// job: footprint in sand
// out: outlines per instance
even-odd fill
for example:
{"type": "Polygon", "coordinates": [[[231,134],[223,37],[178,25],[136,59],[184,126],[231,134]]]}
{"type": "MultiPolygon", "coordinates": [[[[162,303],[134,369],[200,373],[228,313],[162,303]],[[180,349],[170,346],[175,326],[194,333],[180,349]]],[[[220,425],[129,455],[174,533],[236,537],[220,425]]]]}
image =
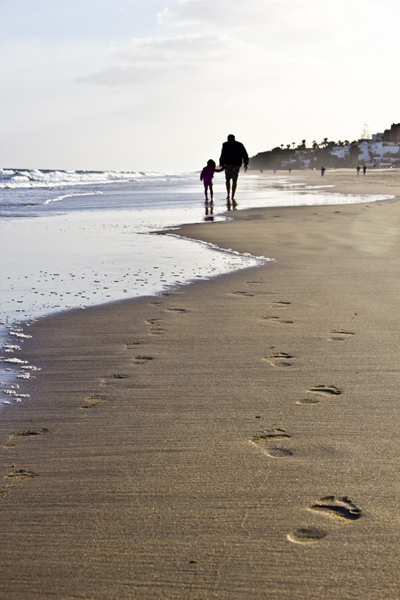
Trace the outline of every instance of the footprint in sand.
{"type": "Polygon", "coordinates": [[[333,330],[330,332],[332,336],[333,337],[329,338],[329,341],[342,341],[349,338],[349,337],[354,335],[354,332],[347,331],[342,329],[337,329],[339,330],[333,330]]]}
{"type": "Polygon", "coordinates": [[[7,479],[11,479],[14,481],[19,481],[26,480],[34,478],[38,476],[37,474],[31,471],[27,471],[22,469],[17,470],[19,471],[14,471],[10,473],[9,473],[4,477],[7,479]]]}
{"type": "Polygon", "coordinates": [[[345,496],[337,497],[333,495],[323,497],[316,503],[310,506],[309,510],[316,512],[322,512],[342,522],[345,522],[357,520],[362,516],[362,511],[349,497],[345,496]]]}
{"type": "Polygon", "coordinates": [[[25,430],[15,433],[10,437],[8,441],[3,447],[5,449],[9,449],[14,447],[18,445],[24,438],[39,436],[45,433],[49,432],[49,429],[45,427],[38,429],[31,429],[25,430]]]}
{"type": "Polygon", "coordinates": [[[263,357],[263,361],[264,360],[268,362],[273,366],[288,367],[292,365],[290,361],[293,357],[287,353],[283,352],[272,352],[270,356],[263,357]]]}
{"type": "Polygon", "coordinates": [[[133,341],[135,342],[125,343],[124,347],[126,350],[130,350],[135,349],[138,345],[142,345],[144,342],[140,341],[133,341]]]}
{"type": "Polygon", "coordinates": [[[321,384],[323,385],[318,385],[310,389],[309,392],[322,394],[330,396],[335,395],[339,395],[342,393],[340,389],[333,385],[327,385],[321,384]]]}
{"type": "Polygon", "coordinates": [[[185,309],[181,308],[167,308],[167,311],[172,312],[179,313],[183,314],[189,312],[185,309]]]}
{"type": "Polygon", "coordinates": [[[304,544],[317,542],[326,537],[327,533],[322,530],[317,529],[313,528],[299,528],[290,533],[287,537],[289,540],[295,543],[299,543],[304,544]]]}
{"type": "Polygon", "coordinates": [[[271,428],[273,429],[266,430],[252,437],[249,441],[270,457],[277,458],[292,456],[293,452],[288,449],[273,445],[280,441],[291,437],[284,429],[278,428],[271,428]]]}
{"type": "Polygon", "coordinates": [[[286,320],[282,319],[278,316],[275,316],[265,315],[261,317],[259,317],[259,320],[273,322],[273,323],[288,324],[293,324],[293,321],[289,320],[286,320]]]}
{"type": "Polygon", "coordinates": [[[96,394],[95,394],[91,396],[90,396],[85,399],[85,403],[80,407],[83,409],[90,409],[95,407],[108,401],[108,397],[96,394]]]}
{"type": "Polygon", "coordinates": [[[153,335],[162,335],[162,334],[165,330],[164,328],[158,327],[151,327],[149,330],[150,334],[153,335]]]}
{"type": "Polygon", "coordinates": [[[287,306],[291,304],[289,301],[281,300],[275,300],[270,303],[276,306],[280,306],[283,307],[287,306]]]}
{"type": "Polygon", "coordinates": [[[296,404],[303,405],[307,405],[316,404],[320,402],[320,399],[316,398],[305,398],[296,401],[296,404]]]}
{"type": "Polygon", "coordinates": [[[272,448],[267,448],[263,451],[269,456],[275,458],[281,458],[288,457],[293,455],[293,452],[287,449],[283,448],[275,447],[270,447],[272,448]]]}
{"type": "MultiPolygon", "coordinates": [[[[319,394],[327,396],[337,396],[342,393],[340,389],[333,385],[325,385],[321,384],[323,385],[318,385],[311,388],[308,391],[314,394],[319,394]]],[[[304,405],[311,404],[316,404],[320,402],[319,398],[313,397],[315,398],[306,398],[296,401],[296,404],[304,405]]]]}
{"type": "Polygon", "coordinates": [[[133,364],[142,364],[142,365],[155,359],[154,358],[154,357],[143,355],[138,355],[134,358],[136,359],[133,364]]]}
{"type": "Polygon", "coordinates": [[[164,328],[160,327],[160,323],[162,322],[162,318],[151,318],[146,320],[146,325],[150,325],[149,332],[152,335],[161,335],[165,330],[164,328]]]}
{"type": "Polygon", "coordinates": [[[4,498],[10,489],[10,486],[2,486],[4,487],[0,487],[0,500],[4,498]]]}
{"type": "Polygon", "coordinates": [[[228,293],[231,295],[243,296],[248,297],[254,297],[254,294],[250,293],[246,291],[232,291],[228,293]]]}
{"type": "MultiPolygon", "coordinates": [[[[16,484],[38,477],[38,474],[31,471],[26,470],[20,469],[8,473],[3,479],[7,480],[10,484],[0,487],[0,499],[3,499],[6,495],[12,488],[16,484]]],[[[14,467],[14,465],[11,466],[14,467]]]]}
{"type": "Polygon", "coordinates": [[[263,444],[272,440],[287,439],[291,437],[284,429],[280,428],[271,428],[253,436],[250,440],[253,444],[260,445],[258,444],[263,444]]]}
{"type": "Polygon", "coordinates": [[[110,375],[104,377],[100,379],[100,385],[103,386],[107,386],[112,385],[115,381],[116,380],[122,380],[127,379],[131,377],[129,374],[117,373],[110,375]]]}
{"type": "MultiPolygon", "coordinates": [[[[323,513],[338,520],[343,523],[354,521],[359,519],[362,515],[362,511],[348,496],[340,496],[330,495],[321,498],[318,502],[308,507],[310,511],[323,513]]],[[[297,543],[311,543],[316,542],[326,537],[327,533],[323,530],[312,528],[299,528],[290,533],[287,537],[290,541],[297,543]]]]}

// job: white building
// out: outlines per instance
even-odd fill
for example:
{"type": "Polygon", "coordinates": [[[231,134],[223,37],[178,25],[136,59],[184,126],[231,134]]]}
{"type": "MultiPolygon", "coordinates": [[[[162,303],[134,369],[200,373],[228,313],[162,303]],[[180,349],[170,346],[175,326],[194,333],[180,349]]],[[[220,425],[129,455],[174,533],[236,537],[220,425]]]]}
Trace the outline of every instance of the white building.
{"type": "Polygon", "coordinates": [[[333,155],[339,158],[344,158],[348,156],[350,151],[350,146],[346,145],[347,146],[334,146],[331,151],[331,155],[333,155]]]}
{"type": "Polygon", "coordinates": [[[387,166],[399,159],[400,145],[391,142],[373,141],[364,141],[359,143],[361,149],[361,153],[358,159],[360,163],[366,163],[380,165],[384,162],[387,166]]]}

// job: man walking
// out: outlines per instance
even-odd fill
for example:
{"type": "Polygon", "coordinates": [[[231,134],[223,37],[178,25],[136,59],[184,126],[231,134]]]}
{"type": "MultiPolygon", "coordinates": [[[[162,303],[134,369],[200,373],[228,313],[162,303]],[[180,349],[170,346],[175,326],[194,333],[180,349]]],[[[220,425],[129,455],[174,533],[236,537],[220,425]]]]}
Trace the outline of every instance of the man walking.
{"type": "Polygon", "coordinates": [[[219,162],[221,167],[225,167],[225,171],[227,195],[227,201],[231,199],[234,204],[234,199],[237,186],[237,181],[241,165],[244,163],[245,172],[247,169],[249,160],[247,152],[243,144],[235,140],[235,136],[231,133],[227,139],[228,141],[223,143],[220,160],[219,162]],[[232,181],[232,195],[231,192],[231,179],[232,181]]]}

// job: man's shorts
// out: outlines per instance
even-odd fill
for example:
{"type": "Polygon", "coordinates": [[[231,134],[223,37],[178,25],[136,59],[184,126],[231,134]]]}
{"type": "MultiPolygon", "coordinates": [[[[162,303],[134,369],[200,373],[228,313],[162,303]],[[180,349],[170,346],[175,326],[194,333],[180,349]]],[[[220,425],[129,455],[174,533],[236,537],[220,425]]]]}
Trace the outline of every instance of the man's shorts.
{"type": "Polygon", "coordinates": [[[239,173],[240,169],[240,165],[225,165],[225,174],[226,180],[231,180],[229,179],[237,180],[239,173]]]}

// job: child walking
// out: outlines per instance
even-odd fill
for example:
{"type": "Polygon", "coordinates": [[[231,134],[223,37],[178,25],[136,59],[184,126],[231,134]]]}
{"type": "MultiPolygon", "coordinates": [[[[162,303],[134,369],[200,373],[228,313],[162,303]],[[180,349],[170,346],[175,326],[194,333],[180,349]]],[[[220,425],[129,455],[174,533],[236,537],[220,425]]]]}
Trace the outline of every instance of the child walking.
{"type": "Polygon", "coordinates": [[[213,201],[213,177],[215,172],[222,172],[224,169],[224,167],[217,169],[216,164],[214,160],[211,159],[207,161],[207,166],[203,168],[203,169],[200,175],[200,180],[204,182],[204,187],[206,202],[208,202],[208,189],[210,190],[210,194],[211,202],[213,201]]]}

